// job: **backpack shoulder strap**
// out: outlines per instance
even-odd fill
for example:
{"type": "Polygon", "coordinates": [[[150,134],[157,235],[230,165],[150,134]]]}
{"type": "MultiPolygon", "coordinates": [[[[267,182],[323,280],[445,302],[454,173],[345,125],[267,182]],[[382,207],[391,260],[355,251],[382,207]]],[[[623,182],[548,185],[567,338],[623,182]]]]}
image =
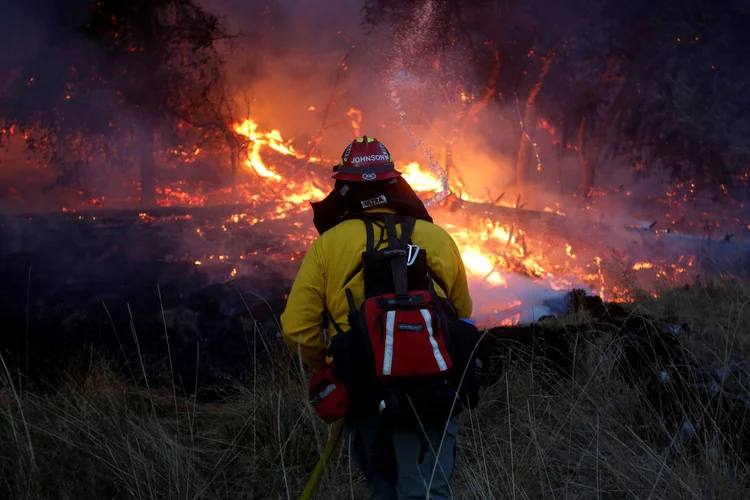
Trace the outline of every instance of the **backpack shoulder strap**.
{"type": "MultiPolygon", "coordinates": [[[[369,252],[380,248],[384,240],[388,241],[388,249],[403,250],[404,255],[396,255],[391,258],[391,266],[395,293],[405,296],[408,292],[407,271],[407,258],[405,250],[406,246],[410,241],[416,222],[416,218],[384,213],[369,213],[367,214],[359,214],[356,218],[360,219],[365,224],[366,232],[366,251],[369,252]],[[374,229],[376,225],[381,228],[380,237],[376,244],[374,229]],[[401,238],[397,236],[396,223],[401,224],[402,230],[401,238]]],[[[345,287],[363,269],[360,264],[345,281],[345,287]]]]}
{"type": "Polygon", "coordinates": [[[385,213],[386,214],[382,214],[382,219],[385,223],[388,236],[388,241],[389,247],[397,248],[398,247],[404,247],[410,242],[416,223],[416,218],[385,213]],[[395,224],[401,224],[402,232],[400,239],[397,235],[395,224]]]}
{"type": "MultiPolygon", "coordinates": [[[[362,220],[365,226],[366,232],[366,244],[365,251],[367,252],[379,249],[383,242],[384,229],[380,232],[380,237],[376,243],[374,230],[375,226],[382,227],[378,222],[379,221],[383,222],[381,217],[366,216],[357,217],[355,218],[362,220]]],[[[354,277],[362,271],[363,267],[360,263],[347,278],[344,285],[345,288],[354,277]]]]}
{"type": "Polygon", "coordinates": [[[366,251],[371,251],[375,249],[374,227],[375,223],[373,219],[367,218],[362,218],[363,223],[365,224],[366,232],[366,251]]]}
{"type": "Polygon", "coordinates": [[[338,325],[330,312],[327,307],[324,310],[324,328],[327,322],[327,326],[333,326],[337,333],[343,333],[342,328],[338,325]]]}
{"type": "Polygon", "coordinates": [[[412,217],[405,217],[400,221],[402,229],[402,234],[399,243],[405,246],[410,242],[416,223],[416,218],[412,217]]]}
{"type": "Polygon", "coordinates": [[[408,296],[407,263],[407,258],[406,243],[408,239],[404,240],[402,232],[402,238],[398,238],[396,227],[396,217],[392,214],[383,214],[386,227],[388,246],[387,252],[390,253],[390,263],[394,290],[397,296],[408,296]]]}
{"type": "Polygon", "coordinates": [[[396,225],[396,217],[392,214],[386,213],[382,215],[385,225],[385,231],[387,235],[387,240],[389,249],[394,249],[399,247],[400,241],[397,234],[396,225]]]}

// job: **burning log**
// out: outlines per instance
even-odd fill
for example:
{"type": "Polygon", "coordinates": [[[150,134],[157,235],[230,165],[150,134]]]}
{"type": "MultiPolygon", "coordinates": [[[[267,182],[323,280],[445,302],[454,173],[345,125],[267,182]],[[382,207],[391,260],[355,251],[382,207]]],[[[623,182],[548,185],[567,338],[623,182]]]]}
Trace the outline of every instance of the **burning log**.
{"type": "Polygon", "coordinates": [[[515,206],[506,206],[485,202],[462,199],[451,193],[440,206],[441,212],[436,215],[437,222],[459,228],[475,228],[477,221],[486,221],[486,232],[491,230],[489,226],[503,229],[505,249],[495,240],[494,246],[484,245],[490,251],[502,256],[502,268],[535,277],[548,276],[554,268],[561,275],[579,276],[600,274],[598,281],[568,281],[567,286],[581,284],[597,286],[600,294],[604,283],[622,279],[623,273],[641,272],[643,276],[661,277],[676,280],[682,275],[693,280],[700,275],[706,278],[741,268],[745,256],[750,250],[748,243],[728,237],[713,241],[706,237],[676,233],[659,229],[657,222],[626,224],[591,219],[549,210],[535,210],[526,208],[518,202],[515,206]],[[601,260],[607,256],[613,256],[605,276],[601,260]],[[653,271],[644,273],[645,268],[653,271]],[[539,262],[538,266],[529,264],[539,262]]]}
{"type": "MultiPolygon", "coordinates": [[[[517,203],[514,207],[497,204],[498,200],[494,203],[471,201],[458,198],[455,194],[450,194],[441,205],[451,212],[463,211],[474,217],[485,217],[490,218],[501,224],[513,224],[523,228],[530,235],[552,237],[572,241],[576,240],[590,246],[614,236],[622,236],[632,232],[644,238],[650,237],[695,242],[706,241],[705,237],[679,233],[658,229],[658,221],[639,221],[629,224],[618,225],[564,214],[560,212],[527,209],[517,203]]],[[[733,242],[730,234],[717,241],[733,242]]]]}

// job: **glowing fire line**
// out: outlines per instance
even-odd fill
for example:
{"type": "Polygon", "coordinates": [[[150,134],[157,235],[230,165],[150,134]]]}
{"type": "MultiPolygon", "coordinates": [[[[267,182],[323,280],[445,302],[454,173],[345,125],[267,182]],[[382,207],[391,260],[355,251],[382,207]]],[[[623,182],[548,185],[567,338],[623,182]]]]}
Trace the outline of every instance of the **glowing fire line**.
{"type": "MultiPolygon", "coordinates": [[[[594,292],[606,298],[605,294],[622,294],[623,290],[608,281],[601,258],[582,257],[570,243],[553,245],[530,239],[521,228],[500,224],[486,216],[464,213],[453,215],[437,206],[434,215],[437,221],[453,238],[462,257],[471,287],[489,287],[507,298],[491,303],[491,309],[502,324],[516,323],[521,317],[522,302],[513,297],[514,285],[509,281],[514,274],[527,276],[548,290],[565,290],[585,283],[594,292]]],[[[283,137],[279,130],[263,131],[254,120],[248,119],[236,125],[235,130],[249,140],[244,166],[264,181],[260,186],[253,184],[251,199],[258,203],[268,203],[267,207],[250,215],[246,213],[232,215],[222,227],[223,232],[233,224],[255,225],[267,221],[279,220],[309,210],[309,202],[323,199],[327,193],[313,183],[309,176],[286,177],[281,163],[273,161],[274,155],[305,161],[307,157],[283,137]]],[[[427,171],[417,161],[398,166],[407,181],[423,199],[432,199],[446,190],[447,181],[439,172],[427,171]]],[[[305,249],[315,238],[314,228],[295,219],[294,228],[290,227],[289,241],[305,249]]],[[[637,262],[631,266],[634,271],[652,269],[661,277],[677,276],[693,263],[689,261],[670,268],[649,262],[637,262]]],[[[451,186],[461,199],[487,204],[487,199],[478,198],[466,192],[463,186],[451,186]]],[[[351,109],[349,115],[353,129],[359,132],[361,113],[351,109]]],[[[196,256],[195,265],[204,265],[213,260],[213,256],[196,256]]],[[[233,261],[230,276],[236,276],[242,269],[240,261],[233,261]]],[[[544,212],[566,215],[558,208],[545,207],[544,212]]],[[[321,158],[308,158],[312,162],[320,162],[321,158]]]]}
{"type": "MultiPolygon", "coordinates": [[[[506,272],[520,272],[536,279],[544,280],[553,291],[570,287],[574,281],[557,277],[555,273],[562,270],[560,265],[553,265],[540,253],[529,254],[526,250],[525,243],[519,240],[525,235],[520,229],[512,233],[509,228],[497,224],[489,218],[471,217],[459,227],[449,224],[444,225],[455,241],[461,254],[470,282],[483,282],[495,287],[507,288],[506,272]]],[[[297,184],[281,175],[277,168],[266,164],[261,155],[267,148],[279,154],[303,160],[305,155],[299,152],[275,129],[269,132],[261,132],[256,121],[249,119],[237,125],[236,131],[251,140],[246,165],[272,184],[284,183],[283,200],[289,204],[301,205],[309,201],[322,199],[327,194],[308,181],[297,184]]],[[[407,181],[420,196],[431,197],[446,190],[446,181],[435,173],[423,170],[419,163],[411,162],[399,168],[407,181]]],[[[597,270],[579,268],[573,274],[586,275],[603,286],[604,281],[597,261],[597,270]]],[[[575,262],[577,257],[570,245],[566,245],[564,259],[575,262]]],[[[486,202],[463,192],[460,197],[465,200],[486,202]]],[[[514,305],[512,301],[505,304],[497,304],[496,311],[502,311],[514,305]]],[[[279,205],[276,210],[278,218],[285,218],[285,206],[279,205]]],[[[351,112],[349,117],[358,118],[358,113],[351,112]]],[[[546,212],[561,213],[548,207],[546,212]]],[[[352,126],[358,125],[358,121],[353,121],[352,126]]]]}

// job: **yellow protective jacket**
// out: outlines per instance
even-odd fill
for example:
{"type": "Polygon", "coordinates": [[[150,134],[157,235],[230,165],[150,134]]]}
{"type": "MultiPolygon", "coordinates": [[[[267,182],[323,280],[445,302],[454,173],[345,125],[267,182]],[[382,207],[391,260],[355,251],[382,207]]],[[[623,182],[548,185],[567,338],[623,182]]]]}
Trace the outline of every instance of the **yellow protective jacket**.
{"type": "MultiPolygon", "coordinates": [[[[361,264],[361,256],[366,247],[366,231],[364,223],[356,218],[341,223],[319,236],[311,246],[304,258],[291,290],[281,321],[284,339],[293,351],[301,356],[302,362],[315,371],[325,366],[327,347],[322,328],[326,307],[343,331],[349,330],[347,314],[349,310],[344,286],[346,281],[361,264]]],[[[437,293],[451,301],[462,318],[470,318],[472,311],[472,303],[469,293],[465,268],[458,249],[452,238],[442,227],[417,219],[411,241],[426,251],[429,266],[448,290],[443,290],[436,284],[437,293]]],[[[358,308],[364,299],[364,285],[363,274],[361,270],[346,286],[351,289],[355,303],[358,308]]],[[[375,226],[375,241],[379,240],[378,226],[375,226]]],[[[335,335],[335,328],[330,327],[328,335],[335,335]]],[[[392,212],[386,208],[372,211],[392,212]]],[[[401,228],[398,224],[397,231],[400,237],[401,228]]]]}

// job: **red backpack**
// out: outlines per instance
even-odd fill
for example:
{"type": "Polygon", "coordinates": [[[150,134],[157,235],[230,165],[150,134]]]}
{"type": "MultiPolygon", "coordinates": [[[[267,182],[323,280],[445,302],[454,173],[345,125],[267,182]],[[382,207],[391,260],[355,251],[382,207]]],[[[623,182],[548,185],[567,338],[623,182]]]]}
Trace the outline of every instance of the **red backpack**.
{"type": "Polygon", "coordinates": [[[367,229],[367,250],[362,254],[362,267],[365,285],[365,299],[358,309],[354,303],[350,289],[346,289],[350,310],[350,322],[356,321],[360,331],[366,333],[374,360],[376,373],[379,380],[388,382],[403,378],[447,376],[452,368],[452,362],[448,349],[448,334],[433,283],[428,271],[426,251],[411,243],[411,237],[417,219],[389,214],[374,214],[368,217],[362,217],[367,229]],[[380,240],[376,244],[374,236],[376,224],[382,229],[380,240]],[[398,238],[396,226],[397,221],[401,224],[402,234],[398,238]],[[381,248],[386,237],[388,248],[381,248]]]}
{"type": "Polygon", "coordinates": [[[394,421],[416,423],[442,422],[464,408],[473,408],[478,402],[478,376],[475,365],[479,333],[474,326],[461,321],[451,303],[436,294],[433,279],[437,279],[429,269],[426,251],[410,241],[416,222],[415,218],[383,213],[357,215],[365,224],[367,235],[366,248],[362,255],[362,265],[348,278],[347,283],[361,271],[364,279],[364,300],[358,308],[349,287],[345,289],[349,305],[349,330],[344,331],[327,315],[329,321],[337,331],[329,347],[329,353],[334,361],[333,371],[342,381],[348,395],[347,415],[354,417],[377,411],[388,414],[394,421]],[[380,229],[380,239],[375,240],[375,227],[380,229]],[[401,237],[397,232],[397,223],[401,226],[401,237]]]}

